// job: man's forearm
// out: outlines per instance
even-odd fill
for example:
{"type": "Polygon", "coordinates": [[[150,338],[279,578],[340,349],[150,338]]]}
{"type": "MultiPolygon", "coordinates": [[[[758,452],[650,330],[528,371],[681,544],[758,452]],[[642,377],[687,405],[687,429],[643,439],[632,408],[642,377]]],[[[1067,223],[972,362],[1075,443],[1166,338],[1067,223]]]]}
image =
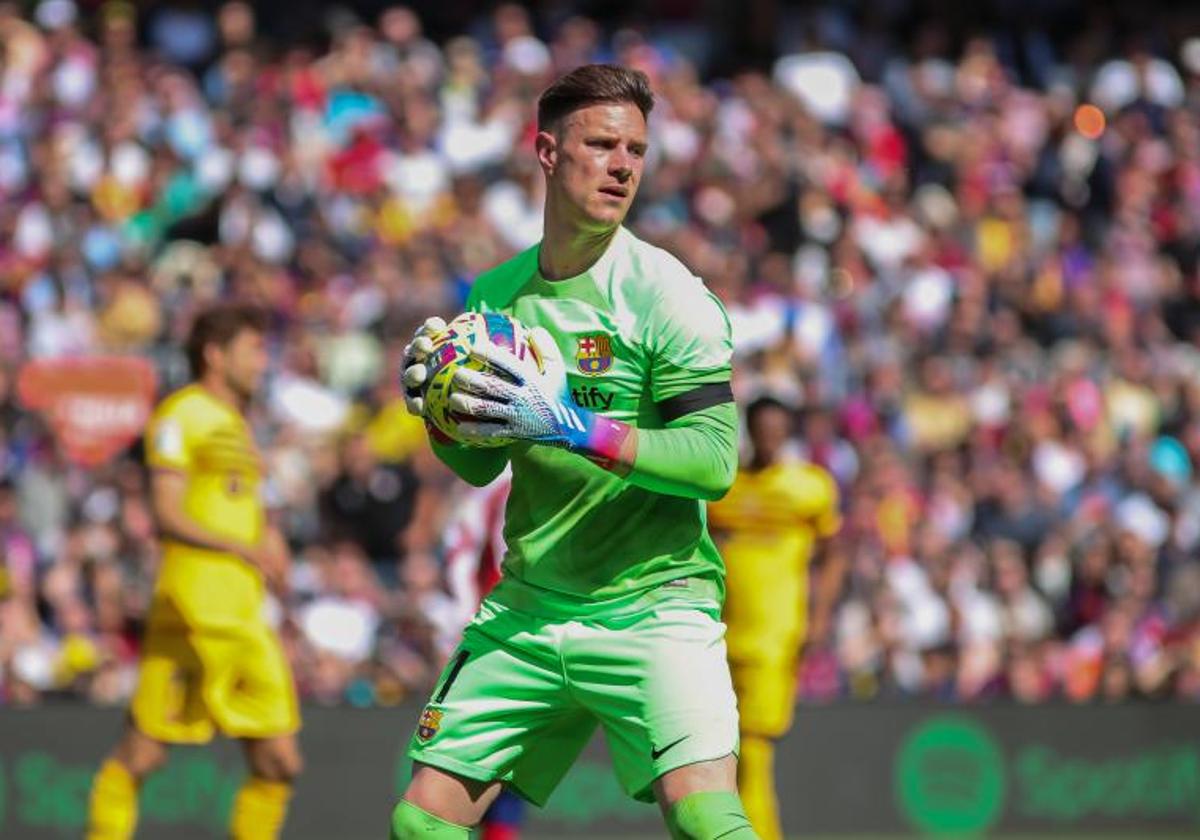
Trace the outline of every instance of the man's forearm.
{"type": "Polygon", "coordinates": [[[505,448],[482,448],[439,442],[431,436],[430,443],[435,455],[460,478],[472,485],[479,487],[486,486],[503,471],[508,461],[508,455],[505,448]]]}
{"type": "Polygon", "coordinates": [[[845,554],[841,542],[836,537],[825,542],[821,549],[820,562],[815,564],[817,573],[813,604],[813,614],[812,628],[816,643],[824,643],[831,629],[834,611],[841,594],[848,566],[848,559],[845,554]]]}
{"type": "Polygon", "coordinates": [[[252,546],[216,535],[193,520],[180,510],[160,511],[157,516],[159,532],[163,538],[183,543],[198,548],[240,556],[252,546]]]}
{"type": "Polygon", "coordinates": [[[713,501],[722,497],[733,483],[737,468],[737,410],[730,402],[682,416],[664,429],[635,429],[624,444],[621,459],[627,480],[634,485],[660,493],[713,501]]]}

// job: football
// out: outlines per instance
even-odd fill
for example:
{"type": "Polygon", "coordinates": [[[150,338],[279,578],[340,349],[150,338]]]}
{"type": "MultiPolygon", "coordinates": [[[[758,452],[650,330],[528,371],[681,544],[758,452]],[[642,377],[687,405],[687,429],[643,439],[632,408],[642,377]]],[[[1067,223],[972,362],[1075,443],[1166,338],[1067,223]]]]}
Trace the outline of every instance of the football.
{"type": "Polygon", "coordinates": [[[530,333],[521,323],[507,315],[495,312],[484,313],[466,312],[453,319],[442,332],[434,337],[434,349],[427,362],[429,368],[428,385],[425,395],[427,419],[440,431],[452,439],[478,446],[503,446],[511,441],[504,439],[465,441],[457,428],[461,419],[451,410],[450,401],[455,373],[461,366],[483,371],[489,370],[487,364],[471,355],[473,349],[488,342],[512,351],[521,359],[527,359],[540,368],[537,347],[530,339],[530,333]]]}

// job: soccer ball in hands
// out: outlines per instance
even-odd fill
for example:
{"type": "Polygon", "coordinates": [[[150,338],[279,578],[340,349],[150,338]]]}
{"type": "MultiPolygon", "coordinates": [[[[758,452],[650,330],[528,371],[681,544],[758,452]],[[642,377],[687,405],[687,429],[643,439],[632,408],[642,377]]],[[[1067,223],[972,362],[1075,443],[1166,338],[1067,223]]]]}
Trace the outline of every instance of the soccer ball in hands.
{"type": "Polygon", "coordinates": [[[477,446],[502,446],[512,442],[505,439],[478,439],[465,437],[458,428],[459,421],[470,418],[459,417],[451,408],[450,397],[453,392],[455,372],[462,367],[497,374],[484,362],[472,356],[472,350],[487,342],[506,349],[536,369],[541,369],[543,364],[537,344],[532,337],[532,333],[517,320],[501,313],[466,312],[453,319],[443,331],[433,336],[433,350],[427,361],[428,371],[425,395],[425,417],[435,428],[453,440],[477,446]]]}

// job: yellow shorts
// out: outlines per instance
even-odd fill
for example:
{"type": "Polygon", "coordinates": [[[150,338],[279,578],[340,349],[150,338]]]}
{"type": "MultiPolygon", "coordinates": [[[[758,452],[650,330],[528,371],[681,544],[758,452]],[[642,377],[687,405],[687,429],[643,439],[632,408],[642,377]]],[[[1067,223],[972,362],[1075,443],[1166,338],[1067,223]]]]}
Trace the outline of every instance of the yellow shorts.
{"type": "Polygon", "coordinates": [[[299,729],[298,705],[293,676],[277,636],[266,625],[233,632],[153,629],[147,632],[137,688],[130,707],[135,727],[145,735],[167,743],[204,743],[210,741],[217,730],[231,738],[272,738],[293,733],[299,729]]]}
{"type": "Polygon", "coordinates": [[[742,733],[770,738],[782,737],[791,727],[794,713],[796,688],[796,661],[777,662],[731,661],[730,666],[734,689],[738,699],[739,727],[742,733]]]}

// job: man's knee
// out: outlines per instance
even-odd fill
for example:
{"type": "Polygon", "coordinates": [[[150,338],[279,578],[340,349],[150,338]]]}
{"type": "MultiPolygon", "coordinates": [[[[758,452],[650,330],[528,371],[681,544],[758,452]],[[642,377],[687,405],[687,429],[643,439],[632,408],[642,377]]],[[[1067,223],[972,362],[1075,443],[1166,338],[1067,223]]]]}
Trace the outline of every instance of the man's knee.
{"type": "Polygon", "coordinates": [[[757,840],[757,836],[751,826],[738,795],[727,791],[709,791],[689,794],[671,806],[667,816],[668,829],[673,840],[757,840]]]}
{"type": "Polygon", "coordinates": [[[304,760],[299,750],[295,749],[289,752],[283,753],[278,756],[275,766],[275,774],[272,780],[291,783],[302,774],[304,767],[304,760]]]}
{"type": "Polygon", "coordinates": [[[418,763],[415,767],[413,776],[403,795],[403,801],[397,808],[406,819],[417,819],[419,815],[410,813],[401,807],[405,801],[418,811],[456,827],[477,825],[500,791],[499,783],[468,779],[431,766],[418,763]]]}
{"type": "Polygon", "coordinates": [[[664,811],[688,795],[699,792],[720,791],[737,792],[737,759],[732,753],[717,759],[690,764],[668,771],[654,781],[654,794],[664,811]]]}
{"type": "Polygon", "coordinates": [[[248,761],[252,775],[270,781],[290,783],[302,773],[304,765],[303,759],[297,743],[294,738],[283,738],[267,741],[252,742],[248,747],[248,761]]]}
{"type": "Polygon", "coordinates": [[[655,791],[673,840],[757,840],[736,789],[737,759],[732,754],[721,758],[689,765],[669,771],[655,781],[655,791]]]}
{"type": "Polygon", "coordinates": [[[450,822],[432,814],[406,799],[402,799],[395,807],[392,814],[390,840],[469,840],[472,831],[469,827],[450,822]]]}
{"type": "Polygon", "coordinates": [[[150,737],[131,727],[125,734],[111,756],[123,765],[138,783],[162,767],[168,759],[168,751],[166,745],[150,737]]]}

